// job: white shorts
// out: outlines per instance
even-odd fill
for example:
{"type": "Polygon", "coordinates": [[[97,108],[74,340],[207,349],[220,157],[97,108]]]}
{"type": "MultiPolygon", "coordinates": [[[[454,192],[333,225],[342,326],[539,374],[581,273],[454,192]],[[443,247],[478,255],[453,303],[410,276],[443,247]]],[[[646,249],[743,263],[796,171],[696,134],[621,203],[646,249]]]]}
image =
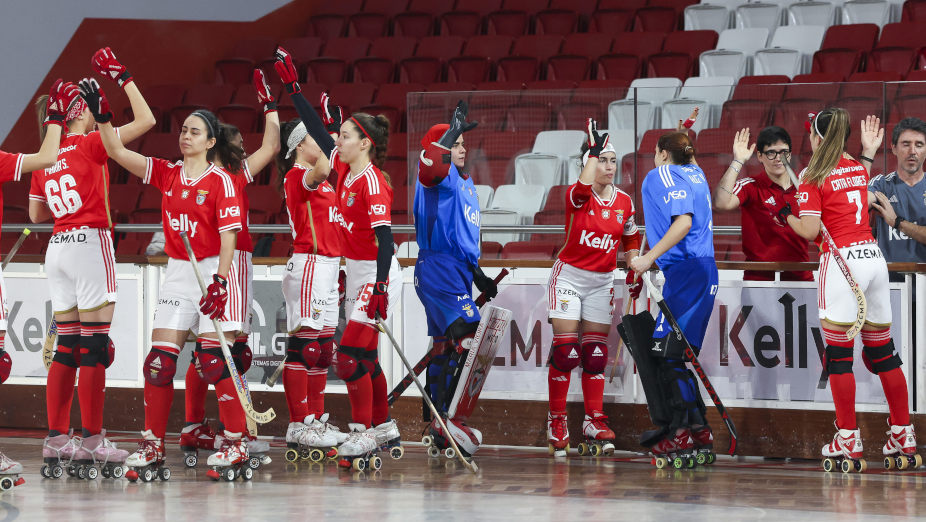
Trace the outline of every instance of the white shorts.
{"type": "MultiPolygon", "coordinates": [[[[214,333],[215,330],[212,319],[200,313],[199,304],[202,297],[202,293],[190,262],[171,258],[168,262],[164,280],[161,286],[153,323],[153,329],[167,329],[183,331],[191,330],[197,334],[214,333]]],[[[242,330],[242,317],[227,304],[225,313],[220,322],[223,332],[236,334],[242,330]]],[[[199,268],[205,280],[210,281],[218,266],[219,256],[215,256],[199,260],[199,268]]],[[[233,293],[230,287],[229,294],[233,293]]]]}
{"type": "Polygon", "coordinates": [[[2,272],[0,269],[0,331],[6,332],[8,326],[7,292],[2,272]]]}
{"type": "Polygon", "coordinates": [[[46,251],[45,266],[49,283],[53,311],[57,314],[76,310],[80,312],[92,312],[117,301],[117,284],[112,236],[109,230],[97,228],[82,228],[55,234],[51,237],[46,251]]]}
{"type": "Polygon", "coordinates": [[[235,250],[232,265],[229,272],[228,284],[229,298],[227,307],[235,309],[233,316],[242,318],[242,334],[250,334],[253,308],[253,280],[254,272],[252,260],[253,254],[247,251],[235,250]]]}
{"type": "Polygon", "coordinates": [[[338,305],[338,281],[340,258],[301,253],[293,255],[288,262],[282,278],[282,289],[286,307],[288,332],[292,333],[304,326],[319,331],[325,326],[337,326],[339,310],[338,305]]]}
{"type": "MultiPolygon", "coordinates": [[[[366,308],[376,280],[376,274],[377,268],[376,261],[370,261],[346,259],[345,312],[346,319],[369,324],[375,324],[374,320],[368,318],[366,308]]],[[[397,259],[392,256],[388,280],[388,297],[387,316],[392,317],[391,312],[398,304],[401,294],[402,280],[397,259]]]]}
{"type": "Polygon", "coordinates": [[[582,320],[604,324],[611,324],[613,315],[614,279],[613,272],[595,272],[581,269],[558,260],[553,265],[548,285],[548,309],[550,319],[582,320]]]}
{"type": "MultiPolygon", "coordinates": [[[[889,276],[884,257],[876,243],[869,243],[839,249],[853,277],[865,295],[867,307],[866,321],[875,325],[890,326],[892,319],[889,291],[889,276]]],[[[820,319],[842,325],[850,325],[855,322],[857,311],[856,300],[846,279],[832,255],[828,253],[821,253],[818,275],[818,306],[820,319]]]]}

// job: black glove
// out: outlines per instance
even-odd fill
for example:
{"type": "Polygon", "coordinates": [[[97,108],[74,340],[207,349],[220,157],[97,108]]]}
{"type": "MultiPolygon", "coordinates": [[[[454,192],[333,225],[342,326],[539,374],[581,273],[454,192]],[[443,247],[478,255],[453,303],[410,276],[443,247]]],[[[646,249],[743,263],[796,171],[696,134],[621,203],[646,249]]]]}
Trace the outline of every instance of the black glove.
{"type": "Polygon", "coordinates": [[[589,149],[589,158],[598,158],[600,155],[602,150],[607,146],[609,139],[608,133],[599,133],[597,127],[597,123],[593,118],[588,118],[587,121],[588,145],[589,149]]]}
{"type": "Polygon", "coordinates": [[[449,123],[449,128],[438,141],[437,144],[443,148],[450,150],[461,134],[475,128],[479,122],[466,122],[468,107],[465,101],[460,100],[456,107],[449,123]]]}
{"type": "Polygon", "coordinates": [[[788,226],[787,217],[793,214],[790,204],[786,201],[778,210],[775,216],[776,221],[783,226],[788,226]]]}
{"type": "Polygon", "coordinates": [[[111,121],[113,116],[107,99],[101,88],[96,80],[92,78],[84,78],[79,83],[79,87],[81,95],[93,115],[96,122],[101,123],[106,123],[111,121]]]}
{"type": "Polygon", "coordinates": [[[484,294],[486,298],[486,302],[494,298],[498,295],[498,291],[497,286],[494,280],[485,275],[481,268],[477,265],[473,265],[469,268],[473,274],[473,281],[478,290],[484,294]]]}

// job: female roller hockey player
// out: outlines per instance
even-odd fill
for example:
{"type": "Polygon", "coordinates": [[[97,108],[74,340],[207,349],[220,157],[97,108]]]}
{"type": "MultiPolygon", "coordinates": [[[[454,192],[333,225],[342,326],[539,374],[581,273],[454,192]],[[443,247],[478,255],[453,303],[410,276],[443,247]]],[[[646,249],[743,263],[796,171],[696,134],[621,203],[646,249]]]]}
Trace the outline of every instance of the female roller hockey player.
{"type": "MultiPolygon", "coordinates": [[[[122,464],[128,454],[108,440],[102,427],[105,392],[105,372],[112,362],[114,349],[109,336],[117,295],[117,288],[109,200],[108,156],[93,118],[75,85],[70,84],[76,97],[66,116],[68,133],[61,143],[59,159],[54,167],[34,173],[31,184],[29,208],[31,221],[40,222],[54,217],[54,228],[46,254],[46,266],[57,331],[57,348],[49,371],[46,392],[49,432],[43,447],[43,456],[51,466],[42,468],[46,477],[52,472],[64,445],[68,443],[68,431],[74,384],[76,380],[81,417],[82,435],[72,439],[74,466],[67,469],[80,478],[96,478],[97,471],[94,466],[99,465],[104,477],[122,476],[122,464]],[[79,380],[75,379],[79,365],[79,380]]],[[[131,76],[108,47],[93,54],[92,63],[98,73],[108,77],[122,87],[130,102],[135,120],[119,128],[118,137],[123,144],[135,140],[154,126],[155,119],[131,76]]],[[[40,120],[45,120],[44,100],[40,99],[37,105],[40,120]]]]}
{"type": "MultiPolygon", "coordinates": [[[[478,308],[471,296],[473,284],[490,299],[498,294],[493,280],[485,275],[478,264],[480,253],[480,208],[473,181],[464,169],[466,152],[463,134],[477,126],[476,122],[466,123],[467,109],[465,102],[460,101],[452,115],[450,124],[435,124],[422,139],[414,204],[416,236],[420,249],[415,269],[415,288],[426,312],[429,335],[433,337],[433,351],[435,355],[427,370],[428,391],[437,410],[445,417],[451,408],[456,414],[445,421],[458,446],[470,457],[482,442],[481,432],[467,426],[464,421],[470,412],[458,412],[451,401],[460,378],[459,369],[462,365],[481,319],[478,308]]],[[[432,419],[430,433],[439,451],[450,446],[437,419],[432,419]]]]}
{"type": "MultiPolygon", "coordinates": [[[[583,169],[577,182],[570,187],[566,195],[566,239],[550,274],[548,297],[549,314],[554,336],[548,376],[550,410],[547,422],[548,441],[552,455],[565,457],[569,449],[569,437],[566,413],[566,401],[571,371],[582,364],[582,387],[586,413],[583,425],[583,434],[587,442],[580,445],[580,454],[614,453],[614,434],[607,424],[607,416],[603,413],[604,371],[608,358],[607,333],[612,321],[614,292],[613,281],[618,245],[623,242],[626,262],[639,254],[640,238],[634,219],[635,210],[631,197],[613,185],[617,162],[616,152],[605,133],[598,133],[595,120],[587,119],[588,142],[583,146],[583,169]]],[[[639,296],[641,282],[634,283],[632,270],[628,276],[632,297],[639,296]]]]}
{"type": "MultiPolygon", "coordinates": [[[[655,168],[649,172],[642,184],[642,190],[647,239],[653,247],[646,253],[630,260],[630,268],[639,274],[648,271],[655,262],[665,275],[664,299],[673,312],[684,335],[697,354],[700,350],[717,291],[718,275],[713,250],[711,195],[704,173],[695,163],[695,148],[685,132],[672,132],[660,136],[655,151],[655,168]]],[[[651,372],[639,371],[652,419],[658,428],[645,433],[640,442],[657,457],[680,456],[687,465],[694,465],[694,452],[710,453],[713,438],[705,417],[705,409],[697,383],[685,364],[683,341],[670,334],[671,328],[662,314],[657,317],[654,331],[651,317],[644,311],[650,322],[646,334],[654,340],[647,346],[630,347],[638,368],[650,368],[651,372]]]]}
{"type": "Polygon", "coordinates": [[[330,156],[330,168],[337,173],[336,193],[340,215],[342,252],[346,258],[345,305],[349,319],[338,349],[336,370],[339,377],[346,381],[351,407],[352,420],[350,437],[338,449],[342,466],[352,457],[360,466],[379,448],[388,448],[395,459],[401,457],[400,435],[395,421],[390,418],[385,377],[379,364],[377,318],[386,319],[388,306],[395,306],[400,296],[401,278],[394,252],[391,225],[392,189],[386,176],[379,167],[385,159],[389,134],[389,122],[385,117],[356,113],[342,123],[336,145],[326,130],[324,124],[300,92],[296,70],[290,55],[281,48],[277,48],[275,66],[307,130],[326,156],[330,156]]]}
{"type": "Polygon", "coordinates": [[[857,317],[857,301],[837,263],[828,241],[820,238],[828,232],[865,298],[867,311],[861,333],[863,346],[862,357],[868,370],[880,378],[890,411],[888,439],[883,448],[886,468],[918,467],[923,461],[916,453],[916,441],[910,417],[906,382],[899,357],[890,334],[891,312],[889,297],[889,278],[885,260],[872,235],[865,211],[868,207],[868,170],[884,136],[878,117],[869,116],[861,123],[862,159],[869,167],[851,157],[845,150],[850,131],[849,115],[843,108],[829,108],[816,115],[809,126],[813,156],[801,176],[799,189],[800,217],[794,216],[786,205],[777,214],[803,238],[817,241],[821,249],[818,283],[819,314],[826,344],[824,363],[835,405],[837,432],[830,443],[822,448],[825,470],[829,471],[838,464],[845,471],[864,471],[863,446],[855,415],[855,380],[852,371],[854,341],[845,335],[857,317]]]}
{"type": "MultiPolygon", "coordinates": [[[[341,247],[336,192],[326,180],[329,170],[327,158],[306,130],[306,125],[297,119],[284,124],[285,149],[278,158],[278,171],[286,173],[282,185],[293,238],[293,252],[283,276],[282,289],[286,305],[288,339],[283,379],[290,420],[286,435],[288,462],[304,456],[316,462],[336,455],[335,448],[348,438],[336,428],[327,423],[328,415],[324,410],[324,390],[334,350],[333,336],[338,320],[338,281],[341,247]]],[[[322,104],[328,114],[339,114],[340,110],[328,112],[327,96],[323,95],[322,104]]]]}
{"type": "Polygon", "coordinates": [[[219,398],[220,417],[226,428],[223,447],[208,459],[207,464],[217,468],[238,467],[248,463],[248,450],[242,436],[246,429],[246,419],[228,368],[224,361],[212,319],[218,319],[229,343],[242,328],[243,317],[238,316],[236,307],[225,308],[229,294],[238,295],[239,290],[228,285],[237,232],[241,227],[240,203],[231,176],[210,161],[217,153],[231,169],[239,170],[243,154],[217,133],[219,122],[210,111],[196,110],[183,122],[179,139],[183,161],[175,163],[156,158],[147,158],[125,148],[117,138],[109,122],[111,118],[108,102],[93,79],[81,81],[81,91],[100,127],[104,145],[111,157],[130,172],[163,192],[162,209],[168,264],[153,322],[152,347],[144,363],[145,389],[145,430],[138,450],[126,459],[130,481],[140,476],[147,482],[156,474],[165,481],[171,473],[165,465],[164,439],[173,393],[173,379],[178,355],[190,329],[198,332],[197,348],[199,364],[204,378],[214,384],[219,398]],[[213,276],[207,295],[203,298],[179,232],[187,233],[201,269],[213,276]]]}
{"type": "MultiPolygon", "coordinates": [[[[263,105],[265,125],[261,147],[242,161],[240,170],[228,169],[219,156],[212,158],[215,164],[230,174],[239,198],[242,218],[230,275],[230,288],[236,288],[241,292],[230,296],[230,306],[239,309],[232,314],[243,318],[242,328],[230,349],[236,368],[241,375],[245,374],[251,366],[252,353],[247,343],[250,334],[253,292],[253,246],[248,227],[249,203],[245,187],[255,179],[252,173],[259,173],[272,161],[279,148],[279,118],[275,102],[262,70],[254,69],[253,82],[259,103],[263,105]]],[[[195,465],[198,449],[214,449],[222,445],[222,436],[217,437],[205,421],[205,400],[209,385],[195,364],[198,359],[195,352],[185,377],[185,426],[181,432],[180,445],[186,456],[186,465],[195,465]]],[[[218,133],[223,134],[223,140],[240,149],[244,155],[242,135],[236,127],[220,122],[218,133]]],[[[250,455],[261,456],[261,462],[270,463],[267,454],[269,443],[247,434],[250,455]]]]}
{"type": "MultiPolygon", "coordinates": [[[[46,117],[39,123],[45,128],[40,149],[36,154],[19,154],[0,151],[0,183],[20,180],[22,174],[45,169],[51,169],[57,161],[62,133],[67,126],[66,120],[71,107],[80,102],[79,93],[76,86],[58,79],[51,87],[49,96],[44,101],[46,117]]],[[[6,381],[10,374],[12,362],[10,355],[5,351],[3,345],[8,324],[7,309],[7,294],[1,270],[0,272],[0,384],[6,381]]],[[[0,453],[0,490],[6,490],[24,483],[24,479],[18,476],[24,470],[21,464],[0,453]]],[[[73,457],[77,446],[68,441],[67,435],[63,435],[60,446],[56,446],[54,465],[58,465],[58,458],[68,463],[73,457]]],[[[63,471],[59,465],[56,476],[60,477],[63,471]]],[[[0,221],[2,221],[2,205],[0,205],[0,221]]],[[[70,390],[73,394],[73,378],[70,390]]]]}

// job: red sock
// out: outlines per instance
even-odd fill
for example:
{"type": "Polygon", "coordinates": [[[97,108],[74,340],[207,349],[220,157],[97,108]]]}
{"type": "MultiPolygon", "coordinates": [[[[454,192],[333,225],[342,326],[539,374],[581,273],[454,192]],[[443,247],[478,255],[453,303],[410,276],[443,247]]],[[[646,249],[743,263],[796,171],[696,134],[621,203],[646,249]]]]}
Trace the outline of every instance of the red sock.
{"type": "Polygon", "coordinates": [[[226,430],[233,433],[239,433],[243,434],[247,433],[247,423],[245,413],[237,394],[234,383],[231,376],[220,380],[215,385],[216,392],[221,420],[226,430]]]}
{"type": "Polygon", "coordinates": [[[91,422],[97,434],[102,431],[103,417],[105,398],[106,384],[106,369],[104,365],[98,365],[95,374],[94,388],[96,392],[93,405],[91,422]]]}
{"type": "MultiPolygon", "coordinates": [[[[603,394],[605,382],[603,374],[590,374],[582,371],[582,386],[585,411],[589,416],[594,413],[603,411],[603,394]]],[[[607,335],[599,332],[591,332],[583,334],[582,340],[583,354],[587,345],[599,345],[605,353],[605,358],[607,354],[607,335]]]]}
{"type": "Polygon", "coordinates": [[[164,386],[157,386],[150,384],[146,380],[144,390],[145,418],[145,428],[153,433],[155,437],[162,439],[165,437],[169,414],[172,403],[174,390],[172,381],[168,384],[164,386]]]}
{"type": "Polygon", "coordinates": [[[374,425],[379,425],[389,420],[389,409],[387,383],[384,375],[378,363],[377,363],[375,372],[377,375],[371,378],[372,396],[372,415],[371,419],[374,425]]]}
{"type": "Polygon", "coordinates": [[[208,389],[208,385],[200,376],[196,370],[193,362],[188,367],[185,377],[185,421],[188,423],[200,423],[204,421],[205,417],[205,402],[208,389]]]}
{"type": "Polygon", "coordinates": [[[101,411],[104,403],[99,397],[105,394],[105,368],[99,364],[95,366],[81,366],[78,379],[78,397],[80,406],[81,426],[84,431],[84,436],[89,436],[99,434],[102,428],[102,410],[98,416],[95,411],[98,407],[101,411]],[[94,424],[97,417],[100,421],[100,425],[94,424]]]}
{"type": "MultiPolygon", "coordinates": [[[[548,366],[548,376],[549,404],[551,412],[565,412],[567,396],[570,382],[571,372],[563,372],[556,369],[551,362],[548,366]]],[[[563,334],[554,334],[553,345],[555,347],[562,344],[567,344],[578,343],[578,334],[576,332],[563,334]]]]}
{"type": "Polygon", "coordinates": [[[301,362],[285,362],[283,373],[283,385],[291,422],[302,422],[309,413],[306,393],[307,389],[308,375],[306,368],[301,362]]]}
{"type": "Polygon", "coordinates": [[[49,430],[67,434],[70,424],[70,412],[76,378],[77,368],[68,366],[57,361],[53,361],[48,374],[46,393],[47,414],[49,430]]]}
{"type": "MultiPolygon", "coordinates": [[[[375,368],[375,361],[364,359],[357,361],[358,368],[363,367],[365,370],[359,378],[346,383],[351,406],[353,422],[364,424],[367,428],[371,426],[373,415],[374,390],[371,375],[375,368]]],[[[368,351],[370,346],[375,346],[378,338],[378,332],[372,325],[355,321],[349,321],[342,336],[341,343],[342,349],[351,348],[368,351]]]]}
{"type": "Polygon", "coordinates": [[[347,383],[347,389],[349,398],[351,405],[352,422],[363,424],[367,427],[371,427],[372,417],[372,411],[373,393],[371,380],[368,372],[358,379],[347,383]]]}
{"type": "Polygon", "coordinates": [[[317,417],[322,415],[325,411],[324,402],[328,368],[313,368],[308,370],[307,381],[307,390],[308,408],[309,414],[313,414],[317,417]]]}
{"type": "MultiPolygon", "coordinates": [[[[900,367],[878,374],[881,381],[885,396],[889,406],[891,424],[905,426],[910,424],[910,419],[907,383],[902,369],[900,367]]],[[[863,345],[868,348],[876,348],[886,345],[891,340],[889,327],[879,330],[867,331],[863,330],[861,334],[863,345]]],[[[890,354],[882,358],[869,362],[874,363],[889,358],[894,354],[890,354]]]]}
{"type": "MultiPolygon", "coordinates": [[[[829,374],[829,382],[834,402],[837,426],[841,429],[853,430],[857,428],[855,406],[856,386],[854,374],[850,372],[842,374],[829,374]]],[[[836,331],[823,328],[824,338],[828,346],[834,346],[852,349],[854,345],[853,341],[847,340],[844,332],[836,331]]],[[[851,354],[846,360],[852,361],[851,354]]]]}

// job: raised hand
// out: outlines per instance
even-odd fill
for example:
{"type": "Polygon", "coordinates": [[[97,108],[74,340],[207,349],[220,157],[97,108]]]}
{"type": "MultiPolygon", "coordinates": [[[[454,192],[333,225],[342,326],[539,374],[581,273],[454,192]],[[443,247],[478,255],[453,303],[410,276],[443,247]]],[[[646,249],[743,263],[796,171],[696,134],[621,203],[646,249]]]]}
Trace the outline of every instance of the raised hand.
{"type": "Polygon", "coordinates": [[[479,122],[467,122],[466,119],[468,112],[468,106],[464,100],[459,100],[449,123],[449,128],[437,142],[438,145],[448,150],[452,148],[457,139],[462,134],[476,127],[479,122]]]}
{"type": "Polygon", "coordinates": [[[341,107],[333,103],[330,98],[327,91],[321,94],[320,101],[320,106],[322,109],[322,121],[329,133],[339,133],[341,124],[343,120],[343,113],[341,107]]]}
{"type": "Polygon", "coordinates": [[[264,114],[277,110],[277,106],[264,73],[261,69],[255,68],[253,72],[253,84],[257,94],[258,102],[264,105],[264,114]]]}
{"type": "Polygon", "coordinates": [[[274,66],[280,77],[288,93],[292,95],[301,91],[301,88],[298,83],[298,73],[293,63],[291,54],[281,47],[277,47],[274,55],[276,59],[274,66]]]}
{"type": "Polygon", "coordinates": [[[104,93],[95,79],[91,78],[84,78],[79,83],[80,93],[82,97],[87,104],[97,123],[105,123],[110,122],[113,116],[107,99],[104,93]]]}
{"type": "Polygon", "coordinates": [[[94,69],[98,74],[105,76],[116,82],[121,88],[126,83],[133,80],[132,75],[128,73],[125,66],[117,59],[115,55],[108,46],[97,51],[93,56],[91,62],[94,69]]]}
{"type": "Polygon", "coordinates": [[[749,128],[744,128],[735,133],[733,147],[733,155],[734,159],[744,165],[751,157],[755,151],[756,147],[756,144],[749,145],[750,136],[750,132],[749,128]]]}
{"type": "Polygon", "coordinates": [[[883,141],[884,131],[880,124],[880,118],[874,115],[868,115],[865,119],[861,121],[861,132],[860,136],[862,148],[862,154],[872,159],[883,141]]]}
{"type": "Polygon", "coordinates": [[[598,158],[604,148],[608,145],[609,139],[608,133],[599,133],[597,125],[597,121],[591,118],[587,118],[587,123],[588,151],[589,158],[598,158]]]}

